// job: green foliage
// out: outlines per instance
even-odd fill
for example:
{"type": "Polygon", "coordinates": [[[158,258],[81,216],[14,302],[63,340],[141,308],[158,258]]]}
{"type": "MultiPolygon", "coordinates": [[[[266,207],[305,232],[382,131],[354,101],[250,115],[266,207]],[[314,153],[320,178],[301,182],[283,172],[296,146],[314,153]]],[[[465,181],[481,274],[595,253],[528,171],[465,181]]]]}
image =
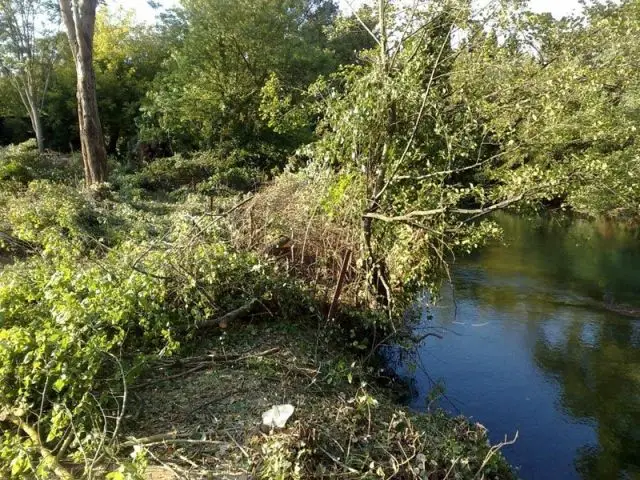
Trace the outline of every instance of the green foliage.
{"type": "MultiPolygon", "coordinates": [[[[2,383],[0,394],[0,408],[21,417],[24,422],[38,423],[42,443],[54,446],[71,434],[69,429],[73,421],[76,447],[70,454],[77,461],[81,461],[82,455],[93,455],[99,445],[104,421],[100,419],[99,410],[109,402],[101,393],[109,384],[118,386],[117,366],[109,355],[124,350],[134,353],[141,347],[147,352],[176,348],[171,336],[170,313],[164,311],[161,304],[167,290],[160,283],[144,275],[123,271],[131,259],[107,257],[101,260],[109,264],[108,270],[94,263],[79,263],[77,258],[65,258],[64,254],[51,259],[38,258],[3,269],[0,291],[0,376],[2,383]]],[[[5,456],[0,465],[17,452],[6,445],[21,437],[20,432],[9,434],[4,443],[5,456]]],[[[36,450],[27,448],[29,470],[40,464],[36,450]]],[[[20,477],[9,472],[3,471],[8,478],[20,477]]]]}
{"type": "Polygon", "coordinates": [[[156,34],[152,28],[135,24],[132,10],[128,12],[121,11],[113,12],[105,9],[99,12],[96,21],[96,31],[94,41],[94,59],[96,71],[97,92],[100,116],[105,135],[108,139],[107,146],[109,154],[128,154],[137,137],[137,127],[136,120],[140,113],[140,106],[158,71],[170,53],[166,39],[156,34]]]}
{"type": "MultiPolygon", "coordinates": [[[[640,153],[636,139],[640,109],[640,76],[633,60],[639,57],[640,13],[637,0],[592,5],[582,17],[559,20],[527,12],[520,1],[496,2],[477,12],[470,0],[423,1],[417,11],[407,11],[401,2],[380,2],[381,12],[365,6],[356,17],[341,17],[330,0],[188,0],[156,29],[135,25],[130,14],[100,14],[96,25],[95,60],[99,108],[111,152],[124,155],[146,140],[178,155],[118,167],[100,202],[76,190],[83,172],[78,158],[38,153],[34,141],[0,149],[0,251],[14,262],[0,270],[0,476],[46,478],[59,466],[46,452],[90,469],[94,453],[116,454],[115,430],[123,384],[132,382],[146,359],[175,352],[195,341],[198,326],[256,298],[273,313],[293,316],[309,309],[309,299],[293,276],[325,293],[334,289],[349,252],[342,300],[358,306],[382,306],[390,318],[401,318],[418,292],[437,290],[453,257],[469,253],[501,233],[485,216],[504,207],[558,205],[592,216],[608,215],[637,220],[640,205],[640,153]],[[250,206],[223,221],[205,213],[203,195],[225,197],[259,188],[298,150],[288,170],[255,197],[250,206]],[[273,244],[286,239],[286,260],[279,263],[246,252],[256,249],[285,257],[273,244]],[[165,194],[173,203],[148,202],[165,194]]],[[[377,433],[380,446],[411,439],[445,472],[452,458],[462,459],[455,474],[473,476],[486,453],[486,435],[453,420],[431,419],[452,434],[445,438],[425,424],[440,441],[433,444],[404,417],[393,417],[377,433]]],[[[37,93],[51,147],[68,150],[77,147],[74,63],[67,45],[53,32],[34,47],[57,48],[46,98],[37,93]]],[[[276,437],[264,444],[262,472],[268,478],[336,472],[305,471],[314,454],[298,442],[276,437]]],[[[45,64],[26,64],[21,51],[9,52],[6,33],[0,33],[3,74],[0,78],[0,115],[15,117],[24,106],[9,96],[15,80],[32,68],[36,87],[43,87],[45,64]]],[[[347,427],[364,436],[378,405],[364,387],[344,408],[347,427]]],[[[390,472],[368,446],[349,464],[373,476],[390,472]]],[[[357,328],[379,324],[380,314],[355,316],[348,342],[356,349],[370,348],[357,328]]],[[[353,371],[344,362],[330,372],[331,383],[353,383],[353,371]]],[[[110,478],[134,477],[145,462],[143,457],[108,474],[110,478]]],[[[490,460],[485,476],[501,477],[505,465],[490,460]]]]}
{"type": "Polygon", "coordinates": [[[266,168],[281,163],[277,156],[272,157],[272,152],[266,151],[250,151],[239,149],[228,150],[220,147],[217,151],[201,151],[187,157],[180,154],[171,157],[159,159],[151,162],[130,178],[124,180],[140,188],[150,191],[174,192],[184,190],[198,191],[207,195],[250,191],[259,184],[266,168]]]}
{"type": "MultiPolygon", "coordinates": [[[[99,112],[109,154],[124,157],[134,151],[138,135],[137,120],[140,114],[140,106],[152,81],[168,55],[171,44],[168,38],[149,27],[135,23],[132,12],[107,8],[98,10],[94,43],[94,61],[99,112]]],[[[79,148],[76,102],[76,78],[74,60],[67,40],[63,37],[59,42],[57,57],[51,76],[44,106],[45,116],[43,120],[47,134],[47,143],[50,148],[63,151],[79,148]]]]}
{"type": "Polygon", "coordinates": [[[296,298],[303,303],[305,295],[286,293],[297,289],[296,284],[279,279],[279,274],[253,256],[234,251],[220,239],[219,229],[212,224],[195,229],[186,210],[164,217],[107,200],[99,203],[63,185],[39,181],[3,194],[0,203],[0,225],[13,239],[29,245],[37,253],[0,270],[0,418],[4,431],[0,448],[0,474],[7,478],[21,478],[28,471],[38,471],[37,477],[46,479],[54,467],[35,445],[40,442],[45,450],[91,469],[91,458],[99,452],[115,453],[113,441],[105,432],[112,432],[122,413],[117,398],[121,395],[123,382],[132,382],[140,368],[133,368],[146,356],[169,355],[194,338],[197,326],[257,298],[275,311],[295,308],[296,302],[281,299],[296,298]],[[38,441],[27,435],[28,428],[37,426],[38,441]],[[69,438],[68,451],[59,452],[69,438]],[[123,378],[122,364],[129,373],[123,378]],[[13,423],[16,428],[4,428],[13,423]]]}
{"type": "Polygon", "coordinates": [[[359,177],[356,204],[364,205],[360,213],[363,244],[357,262],[368,273],[373,296],[399,315],[418,292],[425,289],[436,291],[447,270],[448,261],[457,253],[468,253],[500,233],[495,225],[482,219],[495,210],[518,206],[540,207],[558,203],[591,215],[606,214],[634,217],[640,204],[637,177],[639,165],[635,134],[637,115],[637,81],[629,63],[637,46],[625,36],[639,28],[635,2],[591,8],[586,19],[553,20],[550,16],[528,13],[519,2],[495,4],[476,12],[467,0],[438,1],[411,12],[382,1],[378,21],[378,48],[362,56],[359,64],[347,66],[309,88],[304,105],[294,105],[273,76],[263,91],[263,115],[276,126],[286,129],[300,121],[300,111],[319,115],[315,141],[301,150],[312,161],[311,172],[327,169],[339,171],[336,193],[342,178],[359,177]],[[595,45],[612,45],[601,53],[595,45]],[[397,46],[390,45],[393,38],[401,39],[397,46]]]}
{"type": "Polygon", "coordinates": [[[82,176],[81,166],[77,158],[51,154],[39,154],[35,140],[29,140],[17,145],[10,145],[4,148],[0,147],[0,182],[13,181],[25,185],[35,179],[48,179],[60,182],[74,183],[82,176]]]}
{"type": "MultiPolygon", "coordinates": [[[[379,38],[381,46],[395,36],[402,38],[403,32],[416,30],[395,50],[371,52],[361,65],[344,67],[327,81],[323,80],[309,91],[311,96],[320,100],[320,106],[312,107],[323,113],[316,132],[318,140],[303,150],[313,161],[313,169],[331,168],[341,171],[339,177],[358,177],[361,190],[352,193],[350,199],[363,206],[360,213],[363,247],[357,263],[364,268],[370,280],[374,297],[386,296],[385,303],[399,315],[422,289],[436,290],[447,268],[446,258],[457,252],[468,252],[496,235],[497,229],[490,223],[472,222],[491,210],[491,205],[510,199],[507,180],[492,184],[480,181],[482,173],[492,167],[489,150],[484,147],[483,137],[488,133],[463,100],[453,97],[449,73],[458,54],[452,50],[451,37],[453,30],[469,28],[475,20],[465,2],[436,2],[421,11],[408,23],[388,5],[381,15],[380,21],[385,27],[379,38]]],[[[485,53],[480,49],[469,54],[481,57],[485,53]]],[[[523,189],[515,189],[518,196],[523,189]]]]}
{"type": "Polygon", "coordinates": [[[640,31],[638,2],[625,1],[620,4],[597,4],[586,10],[584,17],[555,20],[550,16],[519,12],[503,27],[509,37],[504,43],[496,42],[495,36],[477,35],[474,50],[480,47],[486,52],[480,57],[464,51],[457,60],[453,83],[459,92],[462,87],[470,108],[486,127],[494,143],[500,145],[501,166],[488,173],[487,181],[501,181],[506,176],[517,176],[520,183],[530,189],[542,181],[554,181],[558,184],[550,193],[539,189],[537,198],[560,198],[567,207],[592,216],[608,215],[632,217],[637,215],[640,196],[636,179],[640,166],[636,135],[639,113],[638,70],[632,67],[630,59],[638,56],[638,44],[630,39],[640,31]]]}
{"type": "MultiPolygon", "coordinates": [[[[11,86],[13,101],[3,102],[13,108],[12,114],[16,115],[18,107],[22,114],[28,116],[31,122],[31,126],[37,138],[39,149],[44,150],[44,141],[42,127],[42,112],[58,42],[54,33],[55,16],[57,11],[55,4],[49,1],[29,0],[0,0],[0,83],[5,83],[6,78],[11,86]]],[[[4,89],[0,86],[0,91],[4,89]]]]}
{"type": "Polygon", "coordinates": [[[32,140],[15,146],[11,146],[0,149],[0,181],[12,180],[17,182],[26,183],[36,177],[36,172],[40,158],[35,140],[32,140]]]}
{"type": "Polygon", "coordinates": [[[250,1],[210,0],[193,0],[184,3],[184,16],[189,25],[183,41],[148,94],[144,110],[145,125],[143,137],[160,135],[171,142],[174,149],[211,148],[218,142],[233,140],[240,147],[251,141],[260,140],[290,148],[290,139],[276,134],[259,116],[260,92],[271,74],[275,74],[291,93],[304,88],[320,74],[332,71],[333,62],[329,51],[325,49],[328,41],[323,29],[332,23],[338,9],[330,0],[297,0],[293,1],[271,0],[250,1]]]}

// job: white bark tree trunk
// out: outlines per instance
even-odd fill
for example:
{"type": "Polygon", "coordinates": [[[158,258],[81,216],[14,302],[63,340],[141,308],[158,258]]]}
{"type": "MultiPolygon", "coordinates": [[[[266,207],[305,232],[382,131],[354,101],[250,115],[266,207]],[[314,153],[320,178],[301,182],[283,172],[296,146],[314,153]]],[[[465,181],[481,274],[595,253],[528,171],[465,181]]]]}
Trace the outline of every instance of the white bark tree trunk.
{"type": "Polygon", "coordinates": [[[42,123],[41,110],[35,93],[32,88],[29,88],[29,82],[22,79],[15,78],[12,83],[15,89],[19,95],[23,105],[29,117],[37,141],[38,149],[41,154],[44,150],[44,132],[42,123]]]}
{"type": "Polygon", "coordinates": [[[22,104],[29,118],[36,137],[38,148],[41,153],[44,149],[44,132],[42,124],[42,112],[49,83],[50,74],[53,67],[54,57],[54,47],[47,48],[48,43],[45,39],[49,32],[46,27],[38,27],[39,19],[46,14],[48,7],[43,4],[42,0],[0,0],[0,23],[2,42],[0,46],[0,67],[3,73],[8,77],[22,104]]]}

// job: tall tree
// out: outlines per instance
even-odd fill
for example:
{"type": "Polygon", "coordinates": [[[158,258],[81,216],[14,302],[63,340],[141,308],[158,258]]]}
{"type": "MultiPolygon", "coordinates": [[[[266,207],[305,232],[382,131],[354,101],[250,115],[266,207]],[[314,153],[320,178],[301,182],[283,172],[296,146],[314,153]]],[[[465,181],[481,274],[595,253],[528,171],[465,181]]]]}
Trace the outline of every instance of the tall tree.
{"type": "Polygon", "coordinates": [[[39,0],[0,0],[0,74],[7,77],[10,81],[29,117],[40,151],[44,151],[44,133],[42,119],[42,113],[55,53],[55,37],[51,29],[53,24],[48,17],[53,12],[48,2],[39,0]]]}
{"type": "Polygon", "coordinates": [[[98,0],[59,0],[62,17],[66,26],[67,34],[76,65],[78,114],[81,146],[85,172],[85,179],[87,186],[105,181],[107,174],[107,155],[98,110],[95,75],[93,64],[93,43],[98,0]]]}
{"type": "Polygon", "coordinates": [[[361,278],[366,279],[372,302],[385,306],[391,316],[403,314],[421,290],[437,291],[440,280],[446,276],[448,260],[458,253],[467,253],[498,232],[496,226],[485,217],[496,210],[525,201],[533,202],[550,195],[562,180],[552,172],[542,171],[538,175],[518,169],[508,171],[491,183],[484,179],[502,162],[501,157],[518,148],[515,142],[496,153],[488,130],[477,113],[470,108],[469,92],[474,85],[488,80],[476,75],[459,78],[458,69],[471,72],[485,60],[493,43],[485,31],[511,13],[511,5],[494,2],[486,8],[475,9],[472,0],[444,0],[436,2],[417,2],[412,6],[387,0],[378,0],[377,5],[378,27],[372,31],[377,48],[366,55],[362,64],[343,69],[312,88],[322,93],[313,95],[321,104],[322,117],[318,124],[318,140],[304,150],[314,164],[311,172],[327,167],[336,172],[337,184],[354,188],[348,199],[357,213],[344,220],[361,231],[362,244],[357,264],[366,268],[361,278]]]}
{"type": "Polygon", "coordinates": [[[159,127],[160,132],[178,149],[209,148],[223,142],[232,142],[242,145],[273,136],[259,117],[260,91],[273,73],[287,88],[296,91],[304,89],[322,73],[328,73],[334,69],[332,55],[327,50],[329,40],[325,31],[332,23],[338,11],[335,3],[330,0],[185,0],[183,15],[187,25],[180,45],[169,61],[164,75],[160,75],[149,93],[145,111],[147,123],[159,127]]]}
{"type": "Polygon", "coordinates": [[[100,9],[97,15],[94,43],[94,58],[99,108],[108,154],[115,154],[120,146],[136,137],[137,133],[136,119],[139,114],[141,102],[156,74],[162,68],[162,64],[169,53],[168,43],[150,26],[136,24],[133,11],[106,9],[100,9]]]}

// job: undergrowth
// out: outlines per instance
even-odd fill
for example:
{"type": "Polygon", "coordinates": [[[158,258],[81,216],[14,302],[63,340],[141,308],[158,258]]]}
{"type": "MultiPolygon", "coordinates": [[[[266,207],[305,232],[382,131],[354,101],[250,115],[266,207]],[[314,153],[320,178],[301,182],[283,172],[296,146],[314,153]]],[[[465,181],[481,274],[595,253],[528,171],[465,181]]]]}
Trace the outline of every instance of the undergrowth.
{"type": "MultiPolygon", "coordinates": [[[[120,177],[98,197],[78,190],[70,166],[57,158],[53,163],[64,166],[66,182],[60,181],[56,167],[48,179],[44,165],[53,160],[36,156],[28,144],[1,152],[0,167],[0,256],[11,260],[0,271],[0,475],[4,478],[149,478],[149,464],[164,464],[154,447],[138,438],[163,415],[148,415],[167,406],[172,393],[182,408],[193,408],[192,391],[201,377],[183,374],[194,357],[215,351],[221,365],[207,361],[197,369],[224,380],[197,385],[201,393],[224,400],[245,383],[238,401],[245,405],[219,417],[225,425],[212,426],[198,445],[214,445],[231,435],[233,440],[223,453],[187,456],[190,470],[215,476],[224,469],[210,464],[220,456],[228,468],[264,478],[348,477],[353,478],[444,478],[448,468],[456,478],[471,478],[482,470],[486,478],[506,478],[508,470],[499,456],[493,456],[483,430],[441,415],[419,417],[398,408],[389,391],[371,386],[373,372],[358,352],[370,353],[375,344],[367,339],[368,326],[356,318],[371,319],[354,286],[359,280],[350,273],[345,305],[358,314],[326,320],[326,311],[342,254],[358,244],[345,233],[352,214],[347,202],[337,209],[351,183],[328,182],[313,197],[294,175],[290,190],[279,189],[260,204],[234,190],[212,199],[198,191],[198,185],[220,185],[217,173],[197,181],[194,192],[176,195],[177,202],[161,202],[132,192],[132,188],[157,188],[141,181],[146,173],[120,177]],[[269,433],[257,429],[260,410],[269,403],[293,399],[298,409],[297,419],[287,430],[269,433]],[[296,239],[295,247],[284,253],[266,248],[275,235],[288,233],[296,239]],[[306,199],[304,220],[293,223],[297,199],[306,199]],[[179,371],[180,382],[164,383],[168,371],[179,371]],[[327,202],[331,202],[339,220],[325,218],[327,202]],[[262,224],[272,211],[278,211],[276,224],[262,224]],[[261,347],[277,353],[273,356],[255,354],[261,347]],[[257,221],[246,231],[252,214],[257,221]]],[[[168,168],[167,185],[180,190],[193,174],[168,168]]],[[[193,419],[185,419],[180,434],[194,435],[193,419]]],[[[159,443],[175,452],[172,441],[185,440],[183,435],[159,443]]],[[[176,167],[176,158],[166,162],[176,167]]]]}

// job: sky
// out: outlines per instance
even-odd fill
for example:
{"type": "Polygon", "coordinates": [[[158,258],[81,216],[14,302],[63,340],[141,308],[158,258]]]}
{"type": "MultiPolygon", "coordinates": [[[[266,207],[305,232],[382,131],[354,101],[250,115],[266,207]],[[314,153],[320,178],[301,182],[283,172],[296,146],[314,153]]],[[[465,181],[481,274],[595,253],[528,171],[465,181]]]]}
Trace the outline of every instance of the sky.
{"type": "MultiPolygon", "coordinates": [[[[571,13],[579,7],[579,0],[530,0],[530,7],[533,11],[540,12],[550,12],[558,18],[571,13]]],[[[138,21],[153,22],[155,15],[153,9],[149,7],[146,0],[110,0],[109,4],[114,5],[121,6],[127,9],[135,9],[138,21]]],[[[339,0],[341,8],[346,12],[350,11],[350,4],[356,7],[361,4],[363,0],[339,0]]],[[[178,4],[178,0],[160,0],[159,3],[166,7],[170,7],[178,4]]]]}

